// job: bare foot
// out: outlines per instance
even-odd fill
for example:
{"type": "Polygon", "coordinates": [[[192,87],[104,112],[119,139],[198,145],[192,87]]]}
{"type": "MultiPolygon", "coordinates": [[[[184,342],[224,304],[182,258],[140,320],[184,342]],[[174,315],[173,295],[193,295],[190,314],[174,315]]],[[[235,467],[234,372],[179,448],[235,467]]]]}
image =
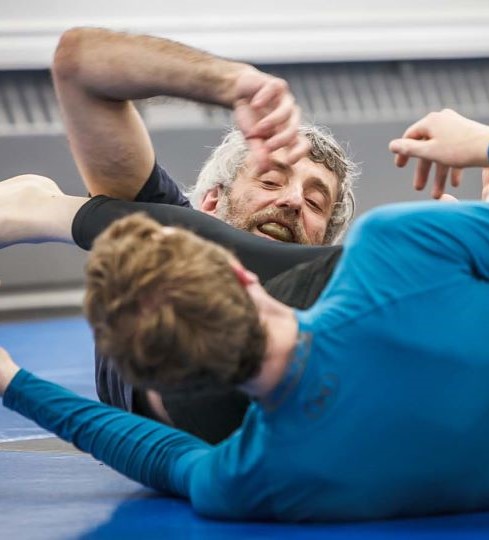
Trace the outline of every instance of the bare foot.
{"type": "Polygon", "coordinates": [[[72,243],[71,232],[71,223],[75,213],[87,199],[67,196],[58,187],[54,181],[46,177],[28,174],[11,178],[0,182],[0,248],[19,243],[64,242],[72,243]]]}

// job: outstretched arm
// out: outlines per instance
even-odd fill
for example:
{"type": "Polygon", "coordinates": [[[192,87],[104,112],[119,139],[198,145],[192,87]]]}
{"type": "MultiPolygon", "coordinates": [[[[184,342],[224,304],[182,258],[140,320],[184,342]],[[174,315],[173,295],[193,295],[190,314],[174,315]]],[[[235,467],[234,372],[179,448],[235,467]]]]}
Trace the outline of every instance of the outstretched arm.
{"type": "Polygon", "coordinates": [[[449,109],[439,112],[431,113],[409,127],[400,139],[396,139],[390,142],[389,149],[396,154],[395,161],[397,166],[404,167],[411,157],[418,158],[414,179],[414,188],[420,190],[424,189],[428,181],[432,164],[436,163],[436,170],[432,194],[434,198],[439,198],[443,195],[447,178],[450,172],[452,186],[457,187],[461,181],[462,169],[468,167],[487,167],[489,163],[489,126],[468,119],[449,109]]]}
{"type": "Polygon", "coordinates": [[[247,64],[225,60],[167,39],[113,32],[108,30],[91,28],[80,28],[67,31],[62,37],[56,52],[52,69],[57,93],[72,151],[83,179],[92,195],[103,194],[132,201],[148,178],[154,164],[154,151],[146,128],[132,100],[161,95],[175,96],[234,109],[237,123],[248,140],[254,157],[262,170],[267,169],[269,152],[283,146],[287,148],[290,164],[307,154],[308,144],[298,137],[299,111],[285,81],[259,71],[247,64]]]}
{"type": "Polygon", "coordinates": [[[192,209],[164,204],[146,203],[122,201],[100,196],[91,199],[64,195],[52,180],[34,175],[25,175],[0,182],[0,248],[20,243],[62,242],[75,243],[84,249],[89,249],[95,238],[116,219],[140,211],[145,212],[163,225],[180,226],[191,230],[205,238],[216,242],[234,251],[246,266],[259,275],[261,280],[267,280],[300,263],[310,261],[320,256],[335,257],[340,248],[336,246],[307,246],[273,241],[239,230],[213,217],[192,209]]]}
{"type": "Polygon", "coordinates": [[[137,481],[152,488],[188,498],[192,471],[195,464],[213,449],[210,445],[192,436],[161,424],[79,396],[57,385],[41,380],[16,366],[6,351],[0,348],[0,395],[4,396],[4,405],[34,421],[44,428],[73,443],[82,450],[90,453],[116,470],[137,481]]]}
{"type": "Polygon", "coordinates": [[[218,219],[199,211],[171,205],[121,201],[102,196],[89,199],[78,211],[73,222],[72,232],[75,243],[83,249],[90,249],[95,238],[115,220],[124,216],[137,212],[144,212],[164,226],[179,226],[190,230],[208,240],[213,241],[233,251],[244,265],[259,276],[260,280],[265,281],[294,266],[321,257],[336,256],[340,246],[310,246],[274,241],[237,229],[218,219]]]}

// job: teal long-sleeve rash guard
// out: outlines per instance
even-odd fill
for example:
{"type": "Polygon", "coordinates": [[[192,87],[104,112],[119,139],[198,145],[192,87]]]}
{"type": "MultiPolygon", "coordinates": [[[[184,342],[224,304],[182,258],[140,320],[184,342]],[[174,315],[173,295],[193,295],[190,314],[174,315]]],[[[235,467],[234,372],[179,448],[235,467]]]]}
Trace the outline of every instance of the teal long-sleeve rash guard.
{"type": "Polygon", "coordinates": [[[388,206],[361,218],[348,237],[343,257],[328,288],[309,311],[296,311],[300,338],[285,378],[267,401],[251,405],[242,427],[224,442],[213,447],[183,432],[86,399],[20,370],[5,393],[4,404],[28,417],[135,480],[162,491],[189,498],[195,509],[206,516],[229,519],[272,519],[286,521],[317,521],[367,519],[486,509],[489,498],[489,391],[489,361],[485,332],[489,317],[489,205],[478,203],[451,205],[429,203],[388,206]]]}

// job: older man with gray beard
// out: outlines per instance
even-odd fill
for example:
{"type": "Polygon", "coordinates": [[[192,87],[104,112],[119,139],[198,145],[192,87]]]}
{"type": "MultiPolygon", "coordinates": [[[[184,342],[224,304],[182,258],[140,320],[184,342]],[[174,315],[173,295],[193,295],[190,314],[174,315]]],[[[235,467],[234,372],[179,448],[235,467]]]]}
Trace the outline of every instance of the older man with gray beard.
{"type": "MultiPolygon", "coordinates": [[[[243,63],[224,60],[169,40],[118,33],[100,29],[82,28],[68,31],[60,39],[53,65],[53,76],[71,149],[84,183],[92,196],[107,196],[126,201],[190,206],[190,202],[156,160],[154,148],[146,128],[132,100],[159,95],[169,95],[233,108],[238,130],[232,131],[206,162],[190,197],[193,206],[240,229],[278,241],[317,245],[334,243],[345,230],[353,214],[352,182],[356,168],[331,135],[312,127],[299,127],[300,113],[286,82],[243,63]]],[[[123,381],[108,359],[96,353],[97,392],[102,401],[178,426],[213,442],[220,440],[239,425],[249,402],[239,393],[222,388],[192,394],[190,390],[164,394],[164,407],[160,394],[134,389],[123,381]]],[[[320,283],[311,288],[317,265],[332,269],[339,253],[338,248],[307,267],[274,279],[269,290],[282,300],[297,307],[305,307],[315,299],[329,273],[322,272],[320,283]]],[[[82,209],[84,220],[75,220],[73,232],[82,238],[90,238],[93,233],[82,228],[97,227],[96,197],[82,209]]]]}

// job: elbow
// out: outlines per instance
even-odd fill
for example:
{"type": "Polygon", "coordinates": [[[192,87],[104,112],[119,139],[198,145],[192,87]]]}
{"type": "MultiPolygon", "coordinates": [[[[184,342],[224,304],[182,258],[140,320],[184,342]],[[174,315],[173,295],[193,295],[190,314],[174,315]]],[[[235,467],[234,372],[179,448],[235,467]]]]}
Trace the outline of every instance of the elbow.
{"type": "Polygon", "coordinates": [[[87,57],[87,52],[92,45],[98,34],[103,33],[103,30],[93,28],[75,27],[64,32],[60,38],[54,56],[51,69],[53,77],[57,82],[64,80],[71,80],[76,79],[82,64],[81,59],[87,57]]]}

